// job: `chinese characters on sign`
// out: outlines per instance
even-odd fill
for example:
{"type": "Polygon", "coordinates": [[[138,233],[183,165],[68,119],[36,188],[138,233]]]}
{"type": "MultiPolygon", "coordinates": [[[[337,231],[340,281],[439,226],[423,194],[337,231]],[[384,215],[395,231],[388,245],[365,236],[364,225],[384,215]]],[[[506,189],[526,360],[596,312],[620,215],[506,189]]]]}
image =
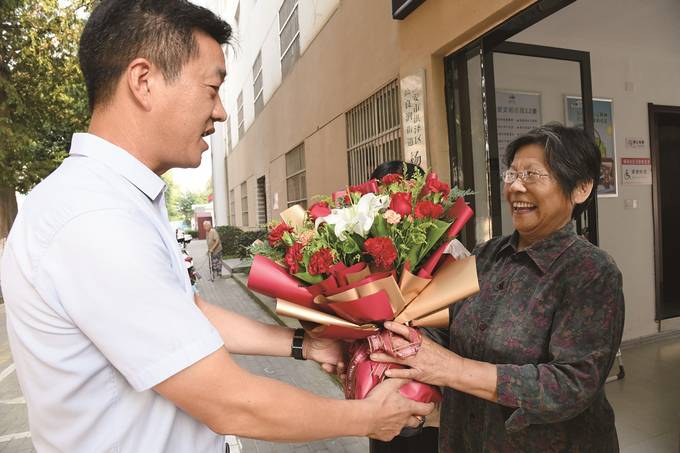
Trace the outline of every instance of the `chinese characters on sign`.
{"type": "Polygon", "coordinates": [[[418,165],[424,169],[428,169],[425,118],[425,99],[426,95],[425,88],[425,75],[424,70],[420,70],[419,72],[401,79],[400,85],[402,108],[402,120],[404,135],[404,161],[418,165]]]}
{"type": "Polygon", "coordinates": [[[626,148],[631,149],[644,149],[646,146],[646,142],[644,138],[638,137],[627,137],[625,138],[626,148]]]}
{"type": "MultiPolygon", "coordinates": [[[[605,99],[593,99],[594,130],[596,143],[600,151],[601,157],[601,173],[597,191],[598,196],[603,197],[613,197],[617,196],[617,177],[615,164],[616,160],[612,107],[612,101],[605,99]]],[[[565,122],[566,126],[575,127],[583,127],[583,116],[582,101],[580,97],[565,96],[565,122]]]]}
{"type": "MultiPolygon", "coordinates": [[[[518,136],[527,132],[541,124],[541,98],[539,93],[527,93],[503,91],[496,91],[496,110],[499,159],[503,167],[505,150],[510,142],[518,136]]],[[[505,168],[501,168],[501,172],[505,170],[505,168]]]]}
{"type": "Polygon", "coordinates": [[[624,184],[637,185],[652,185],[651,162],[651,158],[621,158],[621,170],[624,184]]]}

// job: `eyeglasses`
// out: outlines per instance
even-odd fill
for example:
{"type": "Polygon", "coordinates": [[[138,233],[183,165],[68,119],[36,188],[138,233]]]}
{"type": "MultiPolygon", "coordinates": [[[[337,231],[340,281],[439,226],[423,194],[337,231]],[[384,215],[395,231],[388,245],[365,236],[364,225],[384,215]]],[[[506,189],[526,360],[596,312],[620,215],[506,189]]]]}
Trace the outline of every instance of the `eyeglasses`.
{"type": "Polygon", "coordinates": [[[524,171],[506,170],[502,176],[504,183],[510,185],[514,183],[517,179],[521,180],[523,184],[528,185],[533,184],[539,181],[543,177],[549,177],[550,175],[546,173],[542,173],[535,171],[524,171]]]}

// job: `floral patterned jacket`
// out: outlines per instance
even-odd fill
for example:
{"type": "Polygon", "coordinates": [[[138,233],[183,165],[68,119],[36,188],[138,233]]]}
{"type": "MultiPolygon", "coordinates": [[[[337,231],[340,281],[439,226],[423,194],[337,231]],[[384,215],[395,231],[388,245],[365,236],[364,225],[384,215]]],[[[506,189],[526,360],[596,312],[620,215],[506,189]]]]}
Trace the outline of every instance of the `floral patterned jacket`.
{"type": "Polygon", "coordinates": [[[496,364],[498,372],[497,404],[450,389],[445,390],[440,432],[440,452],[615,452],[619,450],[613,411],[605,396],[604,385],[621,341],[624,319],[624,303],[621,272],[608,254],[577,235],[570,224],[523,251],[517,251],[518,234],[490,240],[475,249],[481,292],[451,307],[450,350],[465,357],[496,364]]]}

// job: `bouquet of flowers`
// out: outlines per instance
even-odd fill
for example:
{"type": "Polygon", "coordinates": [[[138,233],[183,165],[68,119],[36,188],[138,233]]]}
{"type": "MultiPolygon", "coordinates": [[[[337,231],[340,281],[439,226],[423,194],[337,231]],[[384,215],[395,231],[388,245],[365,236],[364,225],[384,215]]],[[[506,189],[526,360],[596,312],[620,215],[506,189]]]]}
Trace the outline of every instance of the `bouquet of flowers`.
{"type": "MultiPolygon", "coordinates": [[[[473,214],[463,198],[467,193],[440,182],[435,173],[421,174],[417,174],[407,179],[401,174],[390,174],[321,198],[307,210],[296,205],[281,213],[282,221],[270,224],[268,240],[250,246],[254,259],[248,281],[250,289],[277,299],[277,313],[299,319],[312,336],[353,340],[345,390],[349,398],[362,398],[382,380],[385,369],[399,365],[374,363],[368,359],[370,352],[380,350],[404,357],[405,351],[391,351],[389,334],[380,332],[380,323],[390,319],[413,326],[448,327],[448,306],[479,291],[474,258],[455,253],[455,249],[463,246],[453,240],[473,214]]],[[[422,401],[437,401],[441,396],[435,388],[419,383],[411,383],[401,388],[403,395],[422,401]]],[[[419,334],[414,331],[410,353],[416,353],[419,345],[419,334]]]]}

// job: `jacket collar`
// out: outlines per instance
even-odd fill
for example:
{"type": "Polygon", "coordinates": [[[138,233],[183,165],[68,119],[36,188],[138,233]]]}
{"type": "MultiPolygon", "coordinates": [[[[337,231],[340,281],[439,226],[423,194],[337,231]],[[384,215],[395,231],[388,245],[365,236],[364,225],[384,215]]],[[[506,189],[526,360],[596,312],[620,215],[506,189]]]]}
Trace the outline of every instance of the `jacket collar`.
{"type": "Polygon", "coordinates": [[[576,241],[577,237],[574,227],[573,222],[569,222],[562,228],[554,232],[544,239],[533,244],[522,251],[518,252],[519,233],[516,231],[505,239],[505,244],[501,245],[496,254],[496,258],[508,254],[525,252],[543,273],[547,273],[554,262],[558,258],[576,241]]]}

